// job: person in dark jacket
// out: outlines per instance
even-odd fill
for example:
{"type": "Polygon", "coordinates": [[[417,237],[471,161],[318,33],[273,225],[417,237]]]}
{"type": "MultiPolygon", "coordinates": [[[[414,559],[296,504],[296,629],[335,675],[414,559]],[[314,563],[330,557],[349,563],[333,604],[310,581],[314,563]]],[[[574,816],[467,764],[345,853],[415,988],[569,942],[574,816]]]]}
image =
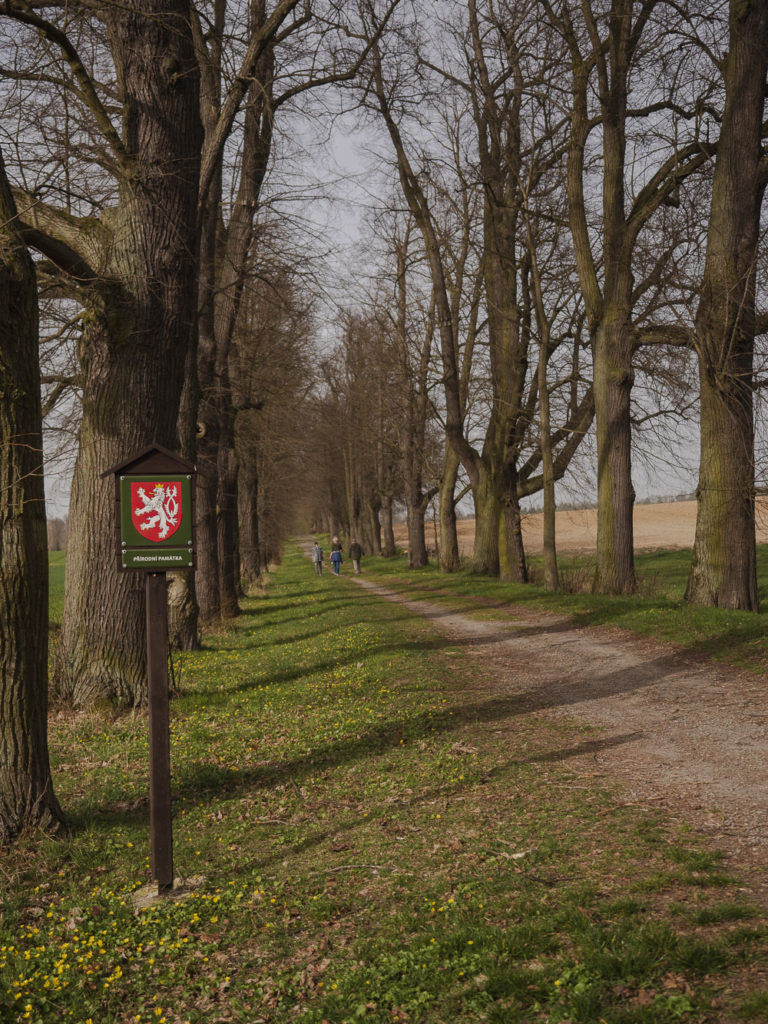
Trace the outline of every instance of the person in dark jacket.
{"type": "Polygon", "coordinates": [[[362,548],[356,539],[350,546],[349,552],[353,565],[354,570],[356,574],[361,574],[361,568],[360,564],[362,556],[362,548]]]}
{"type": "Polygon", "coordinates": [[[312,549],[312,560],[314,565],[315,571],[317,575],[322,575],[323,556],[323,552],[317,540],[315,540],[312,549]]]}

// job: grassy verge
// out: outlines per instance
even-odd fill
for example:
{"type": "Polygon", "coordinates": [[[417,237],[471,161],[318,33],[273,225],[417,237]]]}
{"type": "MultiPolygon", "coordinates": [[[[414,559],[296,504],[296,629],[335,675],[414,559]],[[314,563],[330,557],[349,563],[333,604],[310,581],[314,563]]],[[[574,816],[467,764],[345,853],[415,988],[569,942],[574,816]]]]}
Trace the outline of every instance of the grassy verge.
{"type": "MultiPolygon", "coordinates": [[[[683,599],[691,551],[665,550],[637,553],[638,595],[630,597],[595,596],[588,592],[594,561],[588,557],[567,556],[559,559],[564,592],[550,593],[535,584],[515,585],[472,574],[468,569],[446,576],[433,567],[408,571],[404,557],[387,560],[367,558],[364,564],[365,573],[414,599],[441,601],[468,614],[478,613],[487,618],[509,616],[510,606],[570,614],[580,625],[614,625],[635,633],[673,643],[694,656],[707,657],[756,672],[768,672],[768,610],[759,614],[690,606],[683,599]]],[[[762,607],[768,609],[768,545],[758,547],[758,570],[762,607]]],[[[530,559],[534,579],[539,569],[539,559],[530,559]]]]}
{"type": "Polygon", "coordinates": [[[51,742],[56,788],[74,826],[71,839],[55,843],[30,837],[0,856],[4,887],[0,935],[0,1020],[124,1024],[343,1022],[573,1022],[618,1024],[766,1020],[768,928],[763,910],[751,904],[716,854],[654,813],[628,806],[592,780],[576,777],[568,761],[591,741],[585,730],[531,716],[522,700],[489,688],[480,665],[404,610],[363,592],[348,579],[315,578],[308,560],[293,551],[261,598],[249,600],[238,623],[184,662],[180,695],[172,703],[175,855],[176,871],[195,882],[188,897],[134,913],[130,892],[148,881],[146,720],[59,715],[52,721],[51,742]]]}

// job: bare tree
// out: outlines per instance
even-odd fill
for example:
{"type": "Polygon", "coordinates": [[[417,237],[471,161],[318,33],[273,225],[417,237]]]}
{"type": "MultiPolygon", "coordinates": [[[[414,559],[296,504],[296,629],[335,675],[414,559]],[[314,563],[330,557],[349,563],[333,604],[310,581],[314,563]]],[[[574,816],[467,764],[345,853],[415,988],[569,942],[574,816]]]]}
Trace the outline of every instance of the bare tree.
{"type": "Polygon", "coordinates": [[[255,216],[270,154],[274,113],[274,46],[277,33],[293,33],[305,20],[302,10],[295,16],[299,0],[281,0],[270,13],[262,0],[253,0],[248,9],[248,26],[237,75],[225,82],[225,64],[235,56],[225,47],[225,35],[234,28],[226,22],[238,13],[229,12],[225,2],[215,4],[212,22],[205,27],[199,14],[194,21],[196,51],[202,74],[201,109],[206,138],[200,186],[200,267],[198,383],[199,407],[191,401],[188,415],[196,415],[198,426],[197,454],[199,474],[197,518],[199,552],[196,588],[201,617],[206,620],[238,614],[238,587],[236,537],[236,466],[233,453],[234,419],[229,372],[229,357],[252,240],[255,216]],[[227,223],[223,221],[224,141],[231,133],[237,112],[244,106],[245,112],[238,170],[240,180],[227,223]]]}
{"type": "Polygon", "coordinates": [[[697,521],[693,560],[686,596],[693,603],[758,610],[755,538],[753,367],[755,329],[755,284],[762,201],[768,181],[768,156],[762,146],[768,64],[768,3],[741,3],[732,0],[729,6],[729,43],[724,61],[725,101],[714,173],[705,265],[695,323],[695,347],[699,358],[701,445],[697,521]]]}
{"type": "MultiPolygon", "coordinates": [[[[46,8],[47,19],[26,5],[8,3],[2,10],[53,56],[59,83],[78,100],[80,115],[98,141],[97,160],[115,183],[110,206],[84,217],[53,201],[60,193],[51,187],[51,199],[21,191],[20,206],[25,242],[41,252],[85,309],[79,347],[82,375],[83,413],[71,500],[66,599],[56,669],[56,689],[79,706],[105,696],[124,706],[138,704],[145,696],[143,592],[138,578],[118,572],[115,555],[113,491],[100,473],[130,452],[153,443],[176,447],[176,420],[187,354],[194,343],[194,301],[196,270],[196,203],[201,141],[197,76],[186,0],[160,4],[150,0],[139,0],[129,8],[109,5],[94,11],[46,8]],[[90,73],[74,42],[79,37],[89,38],[99,59],[90,73]],[[119,130],[111,120],[116,106],[124,116],[119,130]],[[98,71],[114,76],[104,84],[95,78],[98,71]]],[[[67,186],[66,176],[55,181],[56,189],[67,186]]]]}
{"type": "MultiPolygon", "coordinates": [[[[637,280],[636,248],[640,234],[665,201],[673,200],[683,181],[705,164],[712,149],[702,135],[703,120],[696,112],[705,97],[692,95],[681,77],[686,61],[660,65],[657,60],[669,31],[661,15],[678,16],[660,0],[612,0],[605,9],[595,3],[554,5],[542,0],[542,5],[567,44],[570,54],[571,93],[567,177],[570,225],[592,343],[598,458],[598,545],[595,590],[599,592],[632,592],[635,587],[632,522],[634,495],[631,476],[631,392],[633,380],[633,355],[638,343],[638,305],[649,283],[637,280]],[[656,126],[660,112],[667,111],[673,124],[688,123],[690,127],[664,139],[656,126]],[[644,95],[636,106],[630,103],[631,82],[645,82],[644,95]],[[592,181],[600,190],[599,212],[591,209],[592,181]],[[650,139],[661,156],[649,167],[647,156],[650,139]],[[596,181],[593,159],[599,162],[596,181]]],[[[650,276],[663,274],[663,259],[670,254],[664,249],[650,276]]]]}
{"type": "Polygon", "coordinates": [[[63,816],[53,790],[47,744],[48,600],[48,575],[42,459],[42,424],[38,354],[37,294],[34,268],[18,229],[16,208],[0,154],[0,579],[0,805],[0,845],[12,840],[26,828],[42,828],[53,833],[63,828],[63,816]]]}
{"type": "MultiPolygon", "coordinates": [[[[413,29],[403,30],[400,38],[373,48],[367,97],[379,112],[391,141],[403,194],[421,234],[431,272],[443,370],[445,427],[449,444],[470,478],[476,509],[474,568],[525,581],[527,572],[521,532],[519,498],[535,486],[534,463],[528,459],[521,479],[521,458],[526,446],[536,400],[536,384],[530,377],[529,354],[531,335],[530,258],[521,214],[524,202],[531,203],[562,159],[564,122],[547,116],[540,86],[544,72],[529,61],[536,49],[523,41],[538,33],[529,8],[497,10],[495,6],[469,2],[466,25],[451,29],[454,49],[460,51],[466,67],[461,76],[447,56],[441,67],[429,58],[429,49],[412,48],[413,29]],[[424,67],[439,75],[443,94],[450,89],[465,97],[464,126],[471,132],[475,174],[459,173],[460,188],[466,184],[481,191],[483,208],[479,245],[483,292],[477,303],[485,311],[488,360],[485,424],[481,449],[470,441],[466,423],[467,399],[460,359],[448,264],[452,253],[448,234],[442,230],[435,195],[435,166],[405,134],[408,121],[418,121],[423,108],[407,90],[419,90],[424,67]],[[403,72],[406,53],[415,67],[410,81],[403,72]]],[[[571,440],[582,438],[591,418],[590,397],[566,427],[571,440]]],[[[553,471],[561,476],[574,449],[571,443],[559,449],[553,471]]],[[[426,131],[426,119],[421,119],[420,132],[426,131]]],[[[421,91],[425,104],[432,94],[421,91]]]]}
{"type": "MultiPolygon", "coordinates": [[[[354,77],[368,46],[338,3],[280,0],[270,11],[264,0],[251,0],[248,14],[249,24],[242,67],[229,82],[225,76],[225,64],[233,59],[223,41],[236,35],[239,11],[229,11],[222,0],[214,8],[214,20],[204,27],[202,17],[195,22],[196,45],[202,71],[203,122],[206,128],[206,146],[201,177],[200,354],[197,371],[200,391],[198,462],[201,473],[198,512],[200,553],[197,587],[201,615],[206,619],[234,616],[238,612],[237,493],[237,461],[234,447],[235,411],[229,374],[230,354],[265,176],[268,169],[277,114],[303,94],[354,77]],[[231,170],[238,183],[227,214],[222,189],[225,182],[224,152],[220,143],[234,127],[236,112],[244,111],[237,166],[231,170]]],[[[399,0],[388,0],[382,14],[382,26],[399,0]]]]}
{"type": "MultiPolygon", "coordinates": [[[[304,290],[292,267],[258,261],[249,268],[231,355],[231,375],[235,410],[234,441],[238,472],[239,576],[248,584],[254,584],[275,554],[294,521],[290,513],[301,514],[308,470],[306,419],[308,399],[315,382],[315,367],[311,346],[313,323],[309,308],[310,297],[304,290]]],[[[285,247],[285,234],[278,229],[276,243],[285,247]]],[[[264,245],[255,247],[263,257],[264,245]]]]}
{"type": "Polygon", "coordinates": [[[396,271],[395,308],[393,319],[394,347],[398,370],[396,392],[399,397],[400,416],[398,426],[400,452],[408,528],[408,563],[411,568],[426,566],[428,559],[425,532],[425,517],[430,502],[440,489],[436,481],[430,485],[426,480],[429,464],[427,449],[432,408],[430,393],[430,366],[435,325],[435,304],[431,296],[428,310],[412,324],[409,314],[410,240],[412,224],[407,223],[401,237],[394,238],[396,271]]]}

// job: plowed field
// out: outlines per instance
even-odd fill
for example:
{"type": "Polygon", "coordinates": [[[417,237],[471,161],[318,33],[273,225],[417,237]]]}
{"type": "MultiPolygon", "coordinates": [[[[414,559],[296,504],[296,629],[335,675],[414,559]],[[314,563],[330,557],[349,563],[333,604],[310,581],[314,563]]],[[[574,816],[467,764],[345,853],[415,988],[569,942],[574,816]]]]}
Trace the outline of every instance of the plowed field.
{"type": "MultiPolygon", "coordinates": [[[[637,504],[634,511],[634,538],[636,549],[683,548],[693,546],[695,528],[696,504],[693,500],[653,504],[637,504]]],[[[596,509],[557,511],[556,528],[557,549],[562,553],[588,553],[595,550],[597,515],[596,509]]],[[[523,523],[524,540],[528,554],[540,554],[542,547],[542,514],[534,513],[525,516],[523,523]]],[[[463,520],[458,525],[460,551],[462,555],[471,555],[474,541],[474,520],[463,520]]],[[[758,502],[758,543],[768,542],[768,499],[762,497],[758,502]]],[[[407,532],[405,524],[399,524],[395,531],[397,543],[407,546],[407,532]]],[[[431,522],[427,526],[427,543],[433,545],[433,528],[431,522]]]]}

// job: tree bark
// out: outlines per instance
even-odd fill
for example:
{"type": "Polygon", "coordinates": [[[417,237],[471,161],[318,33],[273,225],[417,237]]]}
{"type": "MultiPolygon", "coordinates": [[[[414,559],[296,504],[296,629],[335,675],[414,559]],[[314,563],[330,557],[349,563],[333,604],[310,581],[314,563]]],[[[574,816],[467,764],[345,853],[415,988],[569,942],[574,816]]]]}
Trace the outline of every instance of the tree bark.
{"type": "Polygon", "coordinates": [[[42,454],[42,421],[38,351],[37,289],[33,263],[15,228],[16,210],[0,154],[0,581],[0,807],[0,846],[14,839],[26,828],[41,828],[53,834],[64,827],[62,812],[55,795],[50,773],[47,736],[48,638],[48,572],[42,454]]]}
{"type": "Polygon", "coordinates": [[[441,571],[448,573],[456,572],[461,566],[458,542],[455,494],[455,490],[460,461],[451,447],[446,445],[444,455],[442,476],[440,480],[439,501],[440,535],[440,555],[439,562],[441,571]]]}
{"type": "MultiPolygon", "coordinates": [[[[199,649],[200,641],[198,626],[199,610],[196,593],[194,572],[170,573],[168,590],[169,642],[172,648],[187,652],[199,649]]],[[[196,418],[199,396],[196,368],[197,352],[192,346],[187,353],[187,364],[178,420],[178,427],[180,454],[192,464],[196,463],[196,418]]]]}
{"type": "Polygon", "coordinates": [[[392,503],[392,499],[391,495],[386,495],[383,501],[381,511],[383,540],[382,541],[382,553],[383,557],[390,558],[394,557],[397,551],[394,534],[392,503]]]}
{"type": "Polygon", "coordinates": [[[377,491],[369,500],[368,507],[369,517],[369,521],[367,533],[370,539],[369,553],[375,556],[380,556],[382,552],[381,536],[382,532],[380,516],[380,512],[382,503],[380,495],[377,491]]]}
{"type": "Polygon", "coordinates": [[[601,326],[593,346],[593,361],[598,470],[597,562],[593,588],[594,593],[613,594],[632,593],[637,588],[634,567],[633,522],[634,491],[631,479],[631,432],[630,403],[633,378],[632,363],[632,345],[626,325],[618,318],[601,326]]]}
{"type": "MultiPolygon", "coordinates": [[[[197,378],[199,383],[199,405],[198,409],[196,529],[197,559],[195,582],[200,617],[203,622],[213,622],[221,617],[217,516],[218,482],[218,457],[220,441],[220,407],[215,378],[216,340],[214,321],[214,299],[216,288],[216,245],[218,205],[207,203],[202,209],[200,251],[197,378]]],[[[220,189],[220,175],[214,184],[220,189]]]]}
{"type": "Polygon", "coordinates": [[[217,525],[217,542],[220,565],[219,573],[221,610],[222,617],[230,619],[236,617],[240,612],[238,599],[241,593],[238,518],[238,467],[234,449],[234,428],[226,431],[229,444],[220,446],[218,454],[219,510],[217,525]]]}
{"type": "Polygon", "coordinates": [[[715,167],[705,267],[695,325],[695,342],[699,359],[701,391],[701,449],[696,530],[692,566],[685,598],[692,603],[753,610],[758,610],[755,539],[753,386],[753,359],[755,324],[755,277],[762,202],[768,178],[768,160],[760,153],[768,66],[768,3],[730,0],[729,49],[725,67],[726,100],[715,167]]]}
{"type": "MultiPolygon", "coordinates": [[[[752,411],[751,372],[751,353],[742,352],[744,367],[743,380],[732,380],[728,390],[724,378],[717,380],[707,366],[700,366],[700,433],[701,459],[697,495],[697,519],[692,563],[685,599],[694,604],[756,611],[758,607],[756,560],[754,477],[754,437],[752,411]]],[[[730,358],[731,373],[735,368],[735,360],[730,358]]]]}
{"type": "Polygon", "coordinates": [[[201,646],[198,631],[198,609],[191,572],[183,573],[170,573],[168,584],[168,626],[169,644],[172,649],[188,652],[198,650],[201,646]]]}
{"type": "Polygon", "coordinates": [[[426,508],[423,503],[419,502],[408,506],[407,526],[408,530],[408,568],[418,568],[425,567],[428,563],[428,559],[425,532],[425,514],[426,508]]]}
{"type": "Polygon", "coordinates": [[[499,575],[502,580],[517,583],[527,583],[529,578],[523,540],[520,504],[517,495],[517,482],[514,466],[510,466],[504,476],[502,508],[499,518],[499,575]]]}
{"type": "Polygon", "coordinates": [[[474,573],[499,576],[499,530],[500,506],[495,493],[492,479],[489,473],[482,466],[478,476],[478,484],[472,489],[475,507],[475,533],[472,568],[474,573]]]}
{"type": "MultiPolygon", "coordinates": [[[[543,555],[544,585],[546,590],[555,591],[559,586],[559,578],[556,545],[556,518],[555,473],[551,437],[551,421],[547,369],[548,333],[545,328],[540,343],[538,370],[538,382],[540,422],[540,445],[542,461],[543,497],[543,555]]],[[[542,315],[542,324],[546,321],[542,315]]]]}
{"type": "Polygon", "coordinates": [[[240,563],[242,575],[248,585],[253,586],[260,579],[261,573],[259,526],[258,501],[258,476],[248,460],[241,463],[238,486],[240,553],[240,563]]]}

